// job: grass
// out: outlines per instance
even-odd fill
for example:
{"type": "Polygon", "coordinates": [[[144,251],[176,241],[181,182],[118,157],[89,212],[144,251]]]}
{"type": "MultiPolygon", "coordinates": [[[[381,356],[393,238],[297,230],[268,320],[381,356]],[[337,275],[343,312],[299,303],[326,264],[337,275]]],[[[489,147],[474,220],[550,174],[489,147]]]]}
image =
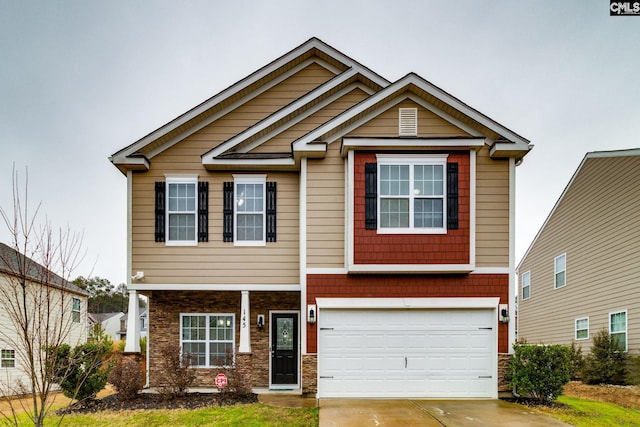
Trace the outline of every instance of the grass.
{"type": "Polygon", "coordinates": [[[636,409],[625,408],[611,403],[588,400],[566,396],[560,396],[558,402],[567,406],[567,408],[559,408],[537,407],[538,410],[562,421],[575,426],[582,427],[636,426],[640,426],[640,410],[636,409]]]}
{"type": "MultiPolygon", "coordinates": [[[[112,427],[128,427],[156,425],[166,425],[174,427],[187,426],[245,426],[249,427],[268,426],[296,426],[305,427],[318,425],[319,415],[318,408],[284,408],[261,404],[254,404],[250,405],[240,405],[229,407],[213,407],[196,410],[170,410],[108,411],[95,414],[82,414],[66,415],[62,422],[62,426],[69,427],[83,426],[112,427]]],[[[46,426],[54,426],[58,424],[60,416],[50,415],[46,421],[46,426]]],[[[29,425],[28,419],[24,413],[20,418],[25,426],[29,425]]]]}

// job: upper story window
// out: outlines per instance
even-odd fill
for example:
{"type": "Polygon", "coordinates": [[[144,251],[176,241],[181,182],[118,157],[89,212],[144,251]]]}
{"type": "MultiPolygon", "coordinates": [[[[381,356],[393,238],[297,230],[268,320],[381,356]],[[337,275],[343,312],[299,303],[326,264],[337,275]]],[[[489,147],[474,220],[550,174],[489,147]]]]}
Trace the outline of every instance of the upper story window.
{"type": "Polygon", "coordinates": [[[580,318],[575,320],[575,339],[580,340],[589,339],[589,318],[587,317],[585,318],[580,318]]]}
{"type": "Polygon", "coordinates": [[[75,323],[80,323],[81,319],[81,300],[77,298],[72,298],[72,321],[75,323]]]}
{"type": "Polygon", "coordinates": [[[15,360],[15,350],[9,349],[2,349],[0,352],[0,367],[3,368],[15,368],[16,365],[15,360]]]}
{"type": "Polygon", "coordinates": [[[625,309],[624,311],[614,312],[609,314],[609,332],[612,338],[617,345],[620,350],[626,352],[627,350],[627,312],[625,309]]]}
{"type": "Polygon", "coordinates": [[[223,239],[226,243],[232,241],[238,246],[258,246],[263,245],[267,242],[276,242],[276,182],[266,182],[266,175],[234,175],[234,182],[224,182],[223,233],[223,239]]]}
{"type": "Polygon", "coordinates": [[[414,157],[401,157],[390,155],[378,155],[378,233],[446,233],[447,215],[447,155],[418,156],[414,157]]]}
{"type": "Polygon", "coordinates": [[[196,175],[166,175],[166,182],[155,182],[155,242],[165,242],[169,245],[195,245],[199,242],[208,242],[208,182],[199,182],[196,175]]]}
{"type": "Polygon", "coordinates": [[[530,271],[529,271],[522,273],[521,280],[521,288],[522,290],[521,297],[524,301],[530,297],[530,271]]]}
{"type": "Polygon", "coordinates": [[[566,284],[566,253],[556,257],[554,261],[554,287],[557,289],[565,286],[566,284]]]}

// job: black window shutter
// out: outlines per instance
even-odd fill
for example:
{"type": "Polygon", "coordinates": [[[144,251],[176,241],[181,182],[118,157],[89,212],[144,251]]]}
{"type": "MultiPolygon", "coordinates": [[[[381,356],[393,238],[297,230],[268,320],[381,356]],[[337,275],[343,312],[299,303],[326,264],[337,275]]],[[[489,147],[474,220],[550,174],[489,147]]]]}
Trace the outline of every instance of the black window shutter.
{"type": "Polygon", "coordinates": [[[266,197],[267,195],[266,204],[266,242],[276,242],[276,201],[277,199],[276,194],[277,186],[276,182],[266,182],[266,197]]]}
{"type": "Polygon", "coordinates": [[[165,182],[155,182],[155,242],[165,242],[165,208],[166,210],[165,197],[166,189],[165,182]]]}
{"type": "Polygon", "coordinates": [[[377,163],[366,163],[365,166],[365,229],[374,230],[377,228],[377,163]]]}
{"type": "Polygon", "coordinates": [[[198,242],[208,242],[208,184],[210,183],[206,182],[198,182],[198,242]]]}
{"type": "Polygon", "coordinates": [[[458,163],[447,163],[447,229],[458,229],[458,214],[459,210],[458,201],[458,163]]]}
{"type": "Polygon", "coordinates": [[[223,242],[233,242],[233,219],[234,197],[234,182],[224,182],[223,187],[223,242]]]}

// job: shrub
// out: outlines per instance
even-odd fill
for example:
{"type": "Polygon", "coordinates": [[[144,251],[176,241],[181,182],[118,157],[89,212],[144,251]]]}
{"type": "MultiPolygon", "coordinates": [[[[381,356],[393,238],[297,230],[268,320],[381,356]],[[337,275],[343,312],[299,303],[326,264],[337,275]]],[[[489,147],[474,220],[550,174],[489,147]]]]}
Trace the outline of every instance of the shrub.
{"type": "Polygon", "coordinates": [[[87,342],[72,349],[66,343],[55,349],[56,353],[54,373],[54,377],[62,389],[65,396],[71,398],[79,400],[94,399],[97,393],[105,387],[110,367],[103,362],[109,356],[111,348],[102,342],[87,342]]]}
{"type": "Polygon", "coordinates": [[[118,393],[118,397],[122,400],[129,400],[135,398],[137,394],[141,391],[144,385],[144,376],[139,363],[130,358],[126,358],[121,356],[111,370],[108,376],[108,380],[113,386],[118,393]]]}
{"type": "Polygon", "coordinates": [[[159,376],[165,380],[158,388],[160,394],[167,398],[186,395],[187,389],[194,383],[196,375],[196,370],[191,367],[192,356],[188,354],[182,354],[181,348],[178,343],[165,343],[159,345],[158,351],[159,365],[159,376]]]}
{"type": "Polygon", "coordinates": [[[145,359],[146,359],[147,339],[147,338],[145,335],[144,337],[140,337],[139,341],[140,347],[141,356],[145,359]]]}
{"type": "Polygon", "coordinates": [[[573,340],[571,344],[568,348],[569,350],[569,368],[570,376],[571,380],[578,380],[582,378],[582,372],[584,368],[585,363],[581,347],[577,345],[573,340]]]}
{"type": "Polygon", "coordinates": [[[583,380],[588,384],[615,384],[622,385],[626,384],[628,354],[620,349],[615,339],[605,330],[601,330],[593,337],[591,350],[585,359],[585,366],[583,372],[583,380]]]}
{"type": "Polygon", "coordinates": [[[514,391],[545,403],[553,401],[562,393],[563,387],[570,381],[569,362],[569,348],[561,345],[514,345],[514,354],[510,362],[509,369],[505,376],[514,391]]]}

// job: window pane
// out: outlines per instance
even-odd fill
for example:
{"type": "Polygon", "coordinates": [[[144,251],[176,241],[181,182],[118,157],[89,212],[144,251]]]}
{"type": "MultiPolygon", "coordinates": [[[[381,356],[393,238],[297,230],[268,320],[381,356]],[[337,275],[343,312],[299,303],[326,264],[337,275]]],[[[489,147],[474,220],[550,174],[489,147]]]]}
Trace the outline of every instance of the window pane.
{"type": "Polygon", "coordinates": [[[529,286],[527,286],[522,288],[522,298],[524,299],[528,299],[530,295],[530,293],[529,295],[530,290],[529,286]]]}
{"type": "Polygon", "coordinates": [[[443,201],[440,199],[414,199],[414,227],[418,228],[437,227],[443,227],[443,201]]]}
{"type": "Polygon", "coordinates": [[[183,343],[183,357],[188,357],[192,366],[206,366],[206,347],[205,343],[183,343]]]}
{"type": "Polygon", "coordinates": [[[611,322],[610,329],[612,333],[618,332],[622,332],[626,331],[626,313],[623,312],[611,314],[611,322]]]}
{"type": "Polygon", "coordinates": [[[444,187],[443,174],[443,165],[414,165],[414,196],[442,196],[444,187]]]}
{"type": "Polygon", "coordinates": [[[577,339],[584,339],[588,338],[588,330],[584,329],[582,329],[577,331],[576,336],[577,339]]]}
{"type": "Polygon", "coordinates": [[[384,228],[397,228],[401,227],[404,228],[409,227],[409,199],[381,199],[380,216],[380,225],[384,228]]]}
{"type": "Polygon", "coordinates": [[[237,193],[236,204],[237,212],[263,212],[263,184],[237,184],[237,193]]]}
{"type": "Polygon", "coordinates": [[[264,236],[263,225],[263,214],[243,214],[237,216],[237,231],[236,240],[241,241],[262,241],[264,236]]]}
{"type": "Polygon", "coordinates": [[[195,214],[169,214],[169,240],[195,240],[195,214]]]}
{"type": "Polygon", "coordinates": [[[206,340],[206,316],[183,316],[182,321],[182,340],[206,340]]]}
{"type": "Polygon", "coordinates": [[[555,276],[555,288],[562,287],[565,285],[565,271],[558,273],[555,276]]]}
{"type": "Polygon", "coordinates": [[[387,196],[409,195],[409,165],[381,165],[380,168],[381,175],[380,184],[380,195],[387,196]]]}
{"type": "Polygon", "coordinates": [[[566,256],[563,255],[558,257],[555,260],[555,268],[556,272],[565,271],[566,269],[566,256]]]}

